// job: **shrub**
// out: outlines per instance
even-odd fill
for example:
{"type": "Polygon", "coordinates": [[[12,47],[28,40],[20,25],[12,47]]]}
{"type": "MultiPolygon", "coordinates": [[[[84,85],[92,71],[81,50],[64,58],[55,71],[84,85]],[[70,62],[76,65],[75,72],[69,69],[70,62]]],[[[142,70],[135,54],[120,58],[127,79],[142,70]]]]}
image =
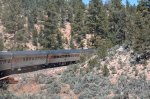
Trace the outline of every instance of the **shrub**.
{"type": "Polygon", "coordinates": [[[48,84],[52,83],[55,79],[55,78],[47,76],[43,74],[39,74],[35,76],[36,82],[40,84],[48,84]]]}
{"type": "Polygon", "coordinates": [[[2,81],[0,81],[0,88],[4,89],[2,90],[7,90],[8,86],[8,84],[6,82],[2,81]]]}
{"type": "Polygon", "coordinates": [[[49,97],[46,98],[55,99],[61,99],[61,97],[59,95],[55,94],[51,96],[51,98],[49,97]]]}
{"type": "Polygon", "coordinates": [[[86,88],[88,89],[84,89],[86,90],[84,91],[80,94],[79,99],[91,99],[95,96],[90,89],[86,88]]]}
{"type": "Polygon", "coordinates": [[[112,74],[116,74],[116,70],[115,67],[111,67],[112,74]]]}
{"type": "Polygon", "coordinates": [[[4,47],[3,41],[1,37],[2,37],[0,34],[0,51],[2,51],[4,47]]]}
{"type": "Polygon", "coordinates": [[[86,58],[86,56],[84,54],[80,56],[80,63],[81,63],[85,62],[86,58]]]}
{"type": "Polygon", "coordinates": [[[18,98],[11,93],[7,91],[1,90],[0,93],[0,99],[12,99],[15,98],[13,99],[18,98]]]}
{"type": "Polygon", "coordinates": [[[49,84],[46,85],[48,93],[52,94],[56,94],[60,93],[61,89],[61,87],[60,83],[59,83],[55,81],[53,83],[49,84]]]}
{"type": "Polygon", "coordinates": [[[103,76],[108,76],[109,74],[109,68],[108,70],[107,65],[104,65],[103,69],[102,67],[103,76]]]}
{"type": "Polygon", "coordinates": [[[95,58],[93,59],[88,62],[89,68],[91,71],[96,65],[97,63],[98,65],[97,59],[95,58]]]}
{"type": "Polygon", "coordinates": [[[82,84],[80,82],[76,82],[78,83],[75,83],[74,88],[74,90],[73,90],[75,94],[79,94],[82,90],[82,84]]]}

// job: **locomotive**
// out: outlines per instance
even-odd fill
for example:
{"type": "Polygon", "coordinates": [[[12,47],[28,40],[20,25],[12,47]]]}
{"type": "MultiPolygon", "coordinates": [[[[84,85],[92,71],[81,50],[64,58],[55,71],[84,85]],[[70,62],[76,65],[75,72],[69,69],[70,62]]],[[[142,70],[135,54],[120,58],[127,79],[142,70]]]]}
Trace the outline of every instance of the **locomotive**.
{"type": "Polygon", "coordinates": [[[67,65],[71,63],[75,63],[79,61],[80,59],[81,54],[93,53],[96,50],[92,49],[81,49],[77,50],[55,50],[37,51],[14,51],[4,52],[0,52],[0,77],[3,77],[9,75],[16,72],[14,70],[21,71],[25,68],[30,68],[36,66],[36,68],[38,68],[42,66],[47,67],[51,67],[61,65],[67,65]]]}

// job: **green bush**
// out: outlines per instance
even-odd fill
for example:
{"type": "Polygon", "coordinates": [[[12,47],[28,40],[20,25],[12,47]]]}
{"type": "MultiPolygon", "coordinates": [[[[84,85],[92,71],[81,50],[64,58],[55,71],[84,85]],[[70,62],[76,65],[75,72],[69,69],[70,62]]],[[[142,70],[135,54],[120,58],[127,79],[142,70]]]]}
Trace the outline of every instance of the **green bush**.
{"type": "Polygon", "coordinates": [[[109,74],[109,68],[108,70],[107,65],[104,65],[103,70],[102,68],[103,76],[108,76],[109,74]]]}
{"type": "Polygon", "coordinates": [[[35,75],[36,82],[40,84],[48,84],[52,83],[55,79],[55,78],[47,76],[43,74],[37,74],[39,75],[35,75]]]}
{"type": "Polygon", "coordinates": [[[86,58],[87,57],[83,54],[81,55],[80,56],[80,63],[81,63],[85,62],[86,58]]]}
{"type": "Polygon", "coordinates": [[[48,93],[52,94],[56,94],[60,93],[61,89],[61,84],[55,81],[53,83],[49,84],[46,85],[48,93]]]}
{"type": "Polygon", "coordinates": [[[89,69],[92,70],[98,63],[96,58],[93,59],[88,62],[89,69]]]}
{"type": "MultiPolygon", "coordinates": [[[[0,38],[0,51],[2,51],[4,47],[3,41],[1,37],[0,38]]],[[[0,36],[1,36],[1,35],[0,34],[0,36]]]]}

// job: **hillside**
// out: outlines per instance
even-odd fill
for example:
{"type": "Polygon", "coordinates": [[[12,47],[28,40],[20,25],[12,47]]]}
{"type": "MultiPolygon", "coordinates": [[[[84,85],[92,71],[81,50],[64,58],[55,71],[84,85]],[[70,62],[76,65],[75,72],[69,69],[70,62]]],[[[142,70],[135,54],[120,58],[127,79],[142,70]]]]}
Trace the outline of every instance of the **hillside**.
{"type": "Polygon", "coordinates": [[[12,75],[12,77],[14,77],[19,80],[19,84],[14,84],[8,85],[7,90],[1,90],[1,93],[5,93],[0,95],[4,98],[19,99],[29,98],[36,99],[71,99],[69,98],[76,99],[100,99],[98,98],[105,99],[149,99],[150,91],[150,60],[146,60],[146,64],[133,64],[131,59],[132,55],[132,51],[128,49],[122,49],[122,47],[116,47],[109,51],[109,55],[104,59],[99,58],[99,56],[95,55],[88,60],[85,61],[85,62],[74,65],[71,65],[67,67],[56,68],[52,69],[42,70],[35,72],[16,75],[12,75]]]}
{"type": "Polygon", "coordinates": [[[122,4],[122,0],[106,0],[105,4],[102,0],[90,0],[89,4],[84,4],[82,0],[0,0],[0,51],[9,51],[42,50],[74,49],[94,49],[98,52],[94,55],[89,57],[81,57],[80,63],[66,67],[62,67],[53,69],[42,70],[34,72],[16,75],[10,75],[19,81],[17,84],[4,85],[0,90],[0,99],[150,99],[150,21],[150,4],[149,0],[139,0],[138,5],[131,5],[129,0],[126,0],[126,5],[122,4]]]}
{"type": "Polygon", "coordinates": [[[18,0],[12,1],[14,0],[0,0],[0,33],[1,37],[0,38],[0,50],[32,50],[55,49],[68,49],[91,48],[100,48],[105,46],[106,48],[110,48],[116,45],[120,45],[125,44],[132,48],[134,52],[139,54],[143,53],[145,54],[149,54],[150,48],[149,37],[150,39],[149,30],[149,6],[148,8],[149,2],[147,1],[140,0],[137,6],[131,5],[127,0],[126,5],[122,5],[121,0],[115,0],[117,1],[110,0],[110,2],[103,3],[101,0],[91,0],[87,6],[80,0],[61,0],[49,1],[45,0],[41,2],[41,1],[37,0],[33,1],[27,0],[26,1],[22,0],[18,1],[18,0]]]}

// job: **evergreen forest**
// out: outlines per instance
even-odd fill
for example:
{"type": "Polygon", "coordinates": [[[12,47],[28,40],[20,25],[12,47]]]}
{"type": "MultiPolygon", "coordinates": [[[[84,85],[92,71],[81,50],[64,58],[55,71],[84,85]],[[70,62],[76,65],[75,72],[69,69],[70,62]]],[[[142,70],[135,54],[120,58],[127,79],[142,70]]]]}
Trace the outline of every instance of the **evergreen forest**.
{"type": "Polygon", "coordinates": [[[81,0],[0,0],[0,24],[5,28],[3,32],[4,33],[0,33],[0,50],[26,50],[25,44],[30,41],[32,42],[34,46],[43,46],[38,49],[64,49],[63,45],[66,41],[59,29],[65,27],[65,23],[68,22],[71,24],[71,39],[68,44],[70,49],[76,49],[75,44],[72,42],[76,41],[78,48],[84,48],[84,43],[81,39],[85,39],[86,35],[89,34],[93,36],[89,39],[87,44],[88,48],[107,49],[112,47],[116,45],[125,45],[133,49],[135,53],[142,54],[140,53],[149,54],[150,52],[150,0],[139,0],[138,5],[131,5],[128,0],[127,0],[125,5],[122,4],[122,0],[108,0],[104,3],[100,0],[90,0],[89,4],[85,5],[81,0]],[[13,45],[10,49],[6,49],[5,42],[7,38],[2,36],[6,33],[13,35],[12,41],[12,45],[13,45]],[[35,27],[35,23],[43,27],[40,33],[35,27]]]}

